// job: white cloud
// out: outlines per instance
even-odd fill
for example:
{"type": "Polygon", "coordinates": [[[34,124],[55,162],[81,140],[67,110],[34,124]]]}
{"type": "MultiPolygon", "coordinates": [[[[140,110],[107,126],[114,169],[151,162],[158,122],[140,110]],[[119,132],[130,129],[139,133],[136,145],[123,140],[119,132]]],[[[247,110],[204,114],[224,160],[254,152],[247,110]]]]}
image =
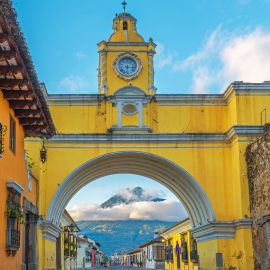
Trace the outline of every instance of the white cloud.
{"type": "Polygon", "coordinates": [[[239,34],[226,32],[219,26],[216,30],[212,32],[208,39],[205,43],[201,50],[191,55],[185,59],[174,64],[172,68],[174,72],[181,72],[190,71],[192,76],[192,81],[191,90],[195,93],[208,93],[213,86],[218,87],[221,92],[232,82],[235,81],[262,82],[270,79],[270,32],[268,32],[259,28],[248,32],[246,31],[239,34]]]}
{"type": "Polygon", "coordinates": [[[229,80],[239,80],[256,82],[260,82],[270,79],[270,32],[263,31],[262,29],[256,29],[252,33],[234,38],[228,45],[224,47],[220,54],[221,59],[223,64],[224,77],[229,80]]]}
{"type": "Polygon", "coordinates": [[[163,192],[162,191],[150,190],[143,190],[142,194],[139,196],[136,194],[134,194],[134,189],[136,188],[125,188],[120,190],[115,194],[122,197],[128,201],[136,200],[145,201],[146,201],[157,198],[162,198],[165,196],[163,192]]]}
{"type": "Polygon", "coordinates": [[[87,58],[88,56],[88,55],[82,52],[78,51],[77,52],[76,51],[74,55],[77,60],[83,60],[87,58]]]}
{"type": "Polygon", "coordinates": [[[168,200],[161,202],[136,202],[131,204],[125,205],[126,204],[117,205],[111,208],[102,208],[98,205],[93,204],[91,205],[75,205],[67,209],[71,215],[75,220],[123,220],[132,219],[155,220],[177,221],[186,217],[187,216],[186,212],[181,204],[175,201],[168,200]]]}
{"type": "Polygon", "coordinates": [[[159,69],[161,69],[167,66],[171,66],[173,64],[173,60],[175,56],[174,54],[170,54],[165,51],[165,47],[164,44],[158,43],[157,44],[157,53],[155,57],[155,67],[159,69]]]}
{"type": "Polygon", "coordinates": [[[64,79],[60,81],[59,85],[59,89],[61,89],[61,91],[68,91],[69,93],[86,92],[89,90],[89,83],[85,78],[78,76],[73,76],[71,75],[64,78],[64,79]]]}

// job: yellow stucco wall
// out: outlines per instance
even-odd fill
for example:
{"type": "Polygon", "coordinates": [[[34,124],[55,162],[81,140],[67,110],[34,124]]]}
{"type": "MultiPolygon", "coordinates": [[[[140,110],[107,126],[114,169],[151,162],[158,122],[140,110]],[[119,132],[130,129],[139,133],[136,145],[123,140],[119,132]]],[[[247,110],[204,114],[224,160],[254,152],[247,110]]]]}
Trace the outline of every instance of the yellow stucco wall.
{"type": "MultiPolygon", "coordinates": [[[[135,144],[129,144],[103,143],[87,146],[83,143],[70,144],[66,143],[47,143],[47,150],[49,162],[43,165],[42,181],[45,186],[41,191],[44,204],[40,206],[40,210],[45,216],[49,205],[49,204],[57,188],[66,177],[74,170],[89,160],[111,152],[123,151],[139,151],[154,154],[167,159],[177,164],[192,175],[200,185],[207,195],[214,209],[215,214],[218,220],[231,220],[243,218],[250,215],[249,211],[248,188],[246,181],[240,183],[239,177],[246,178],[244,169],[241,176],[240,159],[241,158],[244,167],[244,153],[239,157],[238,149],[239,145],[235,140],[230,146],[225,143],[197,143],[165,144],[147,143],[147,145],[139,146],[135,144]]],[[[244,150],[248,142],[243,142],[241,146],[244,150]]],[[[32,140],[31,147],[36,144],[39,145],[39,142],[34,143],[32,140]]]]}
{"type": "Polygon", "coordinates": [[[237,269],[244,269],[249,270],[253,269],[252,239],[252,238],[250,229],[240,229],[236,231],[235,239],[222,239],[206,241],[197,243],[197,247],[199,256],[199,263],[192,262],[190,258],[191,242],[192,234],[189,232],[192,226],[189,220],[186,220],[168,230],[160,235],[164,238],[164,242],[167,246],[170,239],[173,249],[173,261],[166,261],[165,266],[166,270],[177,270],[177,260],[175,248],[177,240],[181,248],[181,252],[183,252],[183,248],[181,244],[181,239],[184,238],[187,243],[188,253],[188,262],[184,263],[181,258],[181,269],[195,270],[200,268],[204,269],[215,269],[216,261],[216,253],[223,253],[224,269],[229,269],[233,267],[237,269]]]}
{"type": "MultiPolygon", "coordinates": [[[[212,106],[203,101],[194,105],[187,101],[183,102],[175,102],[171,105],[167,103],[152,101],[144,110],[144,124],[153,130],[154,133],[189,133],[226,132],[235,125],[249,125],[253,126],[265,124],[265,121],[261,124],[261,112],[265,107],[268,112],[270,109],[270,97],[260,96],[256,92],[250,93],[248,97],[244,96],[236,96],[232,92],[232,97],[228,100],[228,104],[224,104],[218,105],[216,101],[212,106]]],[[[97,104],[84,101],[79,102],[66,99],[65,102],[49,101],[51,112],[56,126],[59,133],[107,133],[108,129],[117,124],[117,110],[110,102],[102,101],[97,104]],[[63,115],[67,120],[63,121],[63,115]]],[[[268,113],[266,116],[266,122],[270,122],[270,117],[268,113]]],[[[132,117],[129,117],[131,123],[133,123],[132,117]]]]}
{"type": "MultiPolygon", "coordinates": [[[[92,159],[108,153],[122,151],[139,151],[153,154],[168,159],[181,167],[194,177],[209,199],[218,221],[230,221],[250,217],[248,187],[246,172],[245,151],[247,145],[255,139],[255,137],[235,135],[230,141],[203,141],[161,142],[127,143],[123,142],[119,143],[111,141],[88,143],[82,141],[70,142],[50,140],[46,142],[48,161],[40,167],[38,159],[33,170],[40,179],[40,192],[41,196],[39,207],[41,214],[45,217],[50,203],[59,185],[73,171],[86,162],[92,159]]],[[[225,133],[235,126],[258,126],[262,123],[260,113],[263,107],[270,110],[270,103],[268,97],[249,94],[248,96],[242,96],[233,92],[228,100],[227,104],[218,106],[208,105],[203,103],[195,105],[164,106],[156,102],[152,102],[144,108],[144,121],[152,130],[152,134],[173,133],[194,133],[198,134],[213,133],[225,133]],[[253,105],[247,108],[247,104],[253,105]]],[[[57,101],[49,98],[50,109],[59,134],[108,134],[110,128],[117,123],[117,112],[113,106],[105,100],[95,105],[87,103],[83,106],[78,106],[78,101],[67,100],[57,101]]],[[[210,265],[215,258],[215,252],[223,252],[227,262],[236,265],[248,265],[252,270],[252,247],[250,230],[241,236],[236,236],[236,240],[221,240],[209,242],[203,242],[200,246],[202,260],[210,265]],[[204,255],[204,251],[212,250],[211,257],[207,251],[204,255]]],[[[37,151],[40,147],[40,140],[30,139],[26,143],[30,156],[37,160],[37,151]]],[[[127,125],[134,125],[134,118],[125,116],[123,123],[127,125]]]]}
{"type": "Polygon", "coordinates": [[[237,269],[241,269],[250,270],[254,269],[253,251],[251,230],[247,229],[241,229],[236,231],[235,239],[224,239],[212,240],[198,243],[198,251],[201,259],[200,262],[200,266],[204,269],[212,269],[216,262],[216,253],[222,253],[224,265],[224,269],[229,269],[233,267],[237,269]]]}

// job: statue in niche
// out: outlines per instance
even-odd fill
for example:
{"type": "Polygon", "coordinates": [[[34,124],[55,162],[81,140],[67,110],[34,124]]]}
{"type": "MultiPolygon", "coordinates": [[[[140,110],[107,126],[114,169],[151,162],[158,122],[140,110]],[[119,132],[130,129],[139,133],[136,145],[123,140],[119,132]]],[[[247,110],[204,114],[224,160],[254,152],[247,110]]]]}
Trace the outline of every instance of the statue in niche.
{"type": "Polygon", "coordinates": [[[183,237],[181,241],[182,251],[182,261],[185,263],[189,262],[188,261],[188,250],[187,243],[183,237]]]}
{"type": "Polygon", "coordinates": [[[190,260],[194,263],[198,263],[198,259],[197,246],[197,242],[193,237],[191,240],[191,245],[190,260]]]}
{"type": "Polygon", "coordinates": [[[177,260],[177,269],[180,269],[180,260],[181,248],[178,241],[176,241],[175,251],[177,260]]]}

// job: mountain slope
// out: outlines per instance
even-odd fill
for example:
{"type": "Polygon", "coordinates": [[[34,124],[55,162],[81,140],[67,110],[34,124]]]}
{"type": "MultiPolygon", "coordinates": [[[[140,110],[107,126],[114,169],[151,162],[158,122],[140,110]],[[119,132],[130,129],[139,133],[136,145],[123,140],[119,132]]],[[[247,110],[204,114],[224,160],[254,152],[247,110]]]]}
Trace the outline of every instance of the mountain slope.
{"type": "Polygon", "coordinates": [[[130,204],[136,202],[147,201],[160,202],[165,200],[165,199],[157,197],[153,197],[153,196],[147,193],[140,187],[135,187],[137,188],[131,189],[127,188],[120,193],[113,196],[103,203],[101,205],[102,208],[110,208],[117,205],[122,204],[130,204]]]}
{"type": "Polygon", "coordinates": [[[154,238],[154,230],[164,230],[164,229],[172,226],[176,222],[170,222],[154,220],[147,221],[147,220],[122,220],[118,221],[78,221],[77,223],[81,230],[78,235],[86,235],[90,238],[95,240],[101,244],[101,250],[105,252],[106,255],[112,255],[116,252],[125,251],[129,251],[135,248],[145,242],[149,241],[154,238]]]}

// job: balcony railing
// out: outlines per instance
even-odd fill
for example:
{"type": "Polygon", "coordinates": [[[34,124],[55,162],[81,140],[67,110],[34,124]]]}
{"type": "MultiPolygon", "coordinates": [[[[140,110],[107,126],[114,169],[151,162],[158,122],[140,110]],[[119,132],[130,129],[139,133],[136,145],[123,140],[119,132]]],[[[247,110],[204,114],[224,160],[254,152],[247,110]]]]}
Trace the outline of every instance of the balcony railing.
{"type": "Polygon", "coordinates": [[[7,249],[10,250],[18,250],[20,247],[20,231],[18,230],[13,229],[9,229],[8,231],[7,229],[7,249]]]}

